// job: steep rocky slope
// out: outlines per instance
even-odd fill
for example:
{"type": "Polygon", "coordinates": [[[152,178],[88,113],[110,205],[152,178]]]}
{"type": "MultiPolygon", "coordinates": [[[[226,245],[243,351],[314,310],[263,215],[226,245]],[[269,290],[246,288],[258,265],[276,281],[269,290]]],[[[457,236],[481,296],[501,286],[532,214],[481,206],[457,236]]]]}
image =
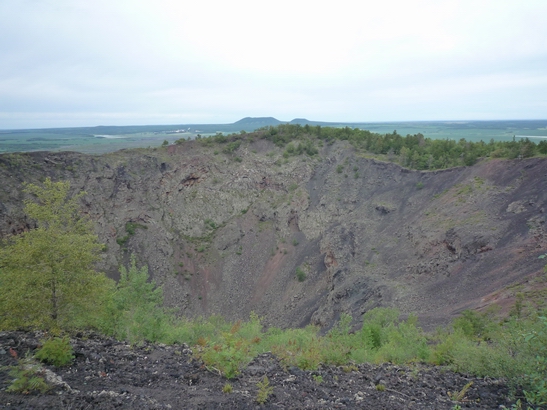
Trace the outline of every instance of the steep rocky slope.
{"type": "Polygon", "coordinates": [[[300,326],[312,323],[328,327],[345,311],[358,320],[363,312],[377,306],[395,306],[405,313],[416,313],[427,328],[445,322],[463,309],[484,307],[494,302],[509,306],[515,292],[513,284],[525,286],[540,273],[543,263],[537,257],[546,252],[547,160],[541,159],[483,161],[472,167],[426,172],[412,171],[393,164],[359,156],[344,140],[321,147],[319,155],[283,158],[281,149],[266,140],[247,139],[233,152],[224,149],[226,145],[195,142],[155,149],[122,151],[100,156],[42,152],[0,155],[0,234],[4,237],[32,226],[22,212],[22,182],[38,182],[47,176],[70,181],[74,191],[86,190],[83,208],[95,222],[98,235],[107,246],[100,268],[116,278],[118,265],[127,262],[131,253],[148,266],[151,276],[163,287],[168,305],[180,307],[183,314],[190,316],[220,314],[230,319],[246,319],[252,310],[265,317],[266,324],[281,326],[300,326]],[[299,281],[295,274],[297,269],[305,280],[299,281]]]}

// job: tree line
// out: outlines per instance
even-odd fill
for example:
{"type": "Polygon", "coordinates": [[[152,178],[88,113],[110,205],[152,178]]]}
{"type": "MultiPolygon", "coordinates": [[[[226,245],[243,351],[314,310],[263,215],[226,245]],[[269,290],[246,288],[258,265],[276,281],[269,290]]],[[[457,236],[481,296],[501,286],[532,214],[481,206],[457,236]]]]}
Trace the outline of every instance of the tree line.
{"type": "Polygon", "coordinates": [[[463,138],[458,141],[447,139],[433,139],[424,137],[421,133],[403,136],[396,132],[383,134],[375,133],[365,130],[347,127],[339,128],[303,125],[284,124],[274,127],[264,128],[256,132],[262,137],[273,141],[276,145],[283,146],[295,140],[313,139],[327,143],[332,143],[337,140],[345,140],[350,142],[356,149],[374,154],[385,156],[388,160],[396,162],[405,167],[422,170],[435,169],[441,169],[458,166],[471,166],[480,158],[506,158],[510,159],[531,157],[537,155],[547,155],[547,140],[543,140],[537,144],[527,138],[521,138],[510,141],[496,141],[492,138],[487,144],[483,141],[476,142],[468,141],[463,138]]]}
{"type": "MultiPolygon", "coordinates": [[[[272,141],[276,146],[285,148],[286,156],[303,155],[312,156],[318,154],[318,148],[324,144],[331,144],[338,140],[347,141],[358,151],[375,155],[385,160],[398,163],[404,167],[420,170],[431,170],[473,165],[481,158],[500,158],[513,159],[547,155],[547,139],[536,143],[527,138],[515,138],[511,141],[496,141],[492,139],[488,142],[472,142],[462,138],[457,141],[452,139],[434,139],[425,137],[422,133],[403,136],[395,132],[382,134],[356,128],[346,127],[339,128],[294,124],[283,124],[276,126],[270,126],[261,128],[252,133],[243,132],[226,136],[220,133],[210,137],[197,139],[204,145],[225,144],[224,153],[230,153],[239,146],[238,141],[260,138],[272,141]]],[[[175,142],[180,144],[187,140],[182,139],[175,142]]]]}

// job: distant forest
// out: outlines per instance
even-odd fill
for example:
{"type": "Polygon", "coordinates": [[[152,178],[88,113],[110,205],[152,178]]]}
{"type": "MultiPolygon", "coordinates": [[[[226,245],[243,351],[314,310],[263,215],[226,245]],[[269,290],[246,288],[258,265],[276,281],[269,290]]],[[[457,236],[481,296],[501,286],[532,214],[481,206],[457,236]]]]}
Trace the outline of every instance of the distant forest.
{"type": "MultiPolygon", "coordinates": [[[[282,124],[275,126],[267,126],[250,133],[242,131],[238,134],[225,135],[218,133],[214,136],[206,138],[197,137],[197,140],[207,145],[213,143],[226,144],[223,151],[227,153],[235,151],[243,139],[261,138],[269,140],[279,147],[285,147],[284,157],[304,155],[313,156],[318,153],[318,148],[324,144],[331,144],[338,140],[348,141],[360,152],[373,154],[391,162],[396,162],[405,167],[421,170],[442,169],[459,166],[469,166],[475,164],[479,158],[506,158],[510,159],[525,158],[541,155],[547,155],[547,140],[543,140],[537,144],[527,138],[515,138],[511,141],[496,141],[492,139],[487,143],[483,141],[471,142],[463,138],[458,141],[447,139],[433,139],[424,137],[421,133],[403,136],[396,132],[381,134],[350,127],[341,128],[294,124],[282,124]]],[[[185,142],[185,138],[175,141],[179,144],[185,142]]]]}

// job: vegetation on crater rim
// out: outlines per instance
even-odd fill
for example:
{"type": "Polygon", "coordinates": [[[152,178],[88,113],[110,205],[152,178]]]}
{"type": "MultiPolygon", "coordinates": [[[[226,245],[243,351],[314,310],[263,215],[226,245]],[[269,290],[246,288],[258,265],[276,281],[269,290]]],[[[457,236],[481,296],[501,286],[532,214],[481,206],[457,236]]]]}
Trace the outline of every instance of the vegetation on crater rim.
{"type": "MultiPolygon", "coordinates": [[[[537,144],[527,138],[510,141],[496,141],[492,139],[487,143],[483,141],[475,142],[465,140],[437,139],[426,138],[423,134],[401,136],[395,131],[390,134],[380,134],[356,128],[345,127],[341,128],[291,124],[280,125],[261,128],[252,133],[223,135],[222,133],[206,138],[195,139],[204,145],[225,144],[224,153],[232,153],[239,148],[242,140],[252,141],[258,139],[270,140],[279,147],[285,147],[283,155],[286,159],[291,156],[306,155],[312,157],[319,153],[318,148],[325,144],[329,145],[338,140],[348,141],[358,152],[372,154],[389,161],[396,162],[405,167],[421,170],[443,169],[452,167],[473,165],[480,158],[488,157],[495,158],[526,158],[538,155],[547,155],[547,140],[542,140],[537,144]]],[[[177,144],[184,144],[187,140],[183,138],[176,141],[177,144]]],[[[336,172],[341,173],[343,168],[340,164],[336,172]]]]}

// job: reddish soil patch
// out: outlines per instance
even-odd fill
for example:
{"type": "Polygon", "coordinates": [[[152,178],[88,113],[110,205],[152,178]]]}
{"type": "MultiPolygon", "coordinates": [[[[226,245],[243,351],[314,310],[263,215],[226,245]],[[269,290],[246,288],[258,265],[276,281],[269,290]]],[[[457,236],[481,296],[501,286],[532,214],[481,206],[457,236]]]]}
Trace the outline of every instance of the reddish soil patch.
{"type": "Polygon", "coordinates": [[[274,256],[268,261],[263,271],[260,276],[252,299],[252,303],[255,303],[261,300],[267,290],[273,281],[276,275],[279,271],[285,259],[285,254],[278,252],[276,252],[274,256]]]}

